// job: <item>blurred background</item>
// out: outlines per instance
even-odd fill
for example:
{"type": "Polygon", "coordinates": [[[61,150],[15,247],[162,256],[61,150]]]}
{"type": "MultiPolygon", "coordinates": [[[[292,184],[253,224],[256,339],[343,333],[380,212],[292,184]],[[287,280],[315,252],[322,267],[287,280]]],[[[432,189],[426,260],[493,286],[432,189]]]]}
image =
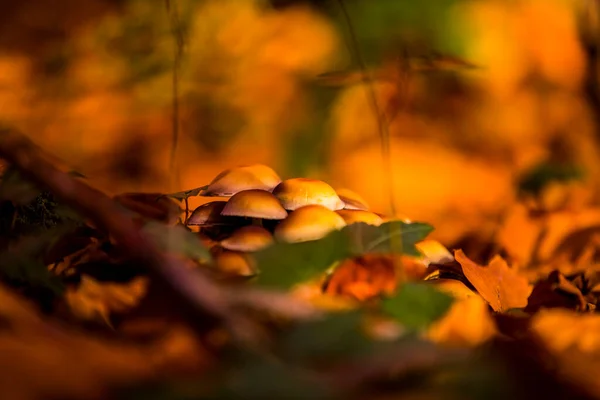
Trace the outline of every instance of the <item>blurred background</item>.
{"type": "Polygon", "coordinates": [[[541,165],[565,165],[579,167],[589,198],[598,198],[600,161],[599,130],[600,103],[598,49],[600,41],[600,8],[595,0],[435,0],[417,1],[356,0],[304,1],[282,0],[86,0],[26,0],[3,3],[0,15],[0,118],[20,128],[40,145],[86,175],[94,185],[111,193],[130,191],[178,191],[204,185],[225,168],[260,162],[274,167],[283,178],[301,176],[324,179],[336,187],[347,187],[360,193],[376,211],[388,212],[391,196],[400,214],[435,225],[434,237],[450,243],[474,231],[493,230],[498,217],[515,201],[523,176],[541,165]],[[388,127],[393,181],[387,180],[377,113],[383,114],[388,127]],[[175,170],[169,167],[173,140],[174,80],[177,88],[178,139],[175,170]],[[365,84],[361,64],[374,81],[365,84]]]}

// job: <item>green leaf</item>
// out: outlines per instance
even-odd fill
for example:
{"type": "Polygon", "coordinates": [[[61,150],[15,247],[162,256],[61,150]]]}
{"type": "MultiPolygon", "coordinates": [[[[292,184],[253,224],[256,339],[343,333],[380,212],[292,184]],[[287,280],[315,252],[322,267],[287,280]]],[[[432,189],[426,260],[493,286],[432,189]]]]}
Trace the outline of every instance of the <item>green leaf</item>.
{"type": "Polygon", "coordinates": [[[426,237],[433,229],[430,225],[423,223],[412,223],[408,224],[401,221],[391,221],[378,226],[374,226],[363,223],[351,224],[338,231],[334,231],[320,240],[297,243],[278,243],[254,254],[259,272],[258,281],[259,285],[283,289],[287,289],[300,282],[306,281],[324,272],[336,262],[368,253],[398,253],[418,256],[420,254],[415,247],[416,243],[426,237]]]}
{"type": "Polygon", "coordinates": [[[0,199],[5,200],[9,200],[18,205],[24,205],[33,201],[36,197],[42,193],[42,190],[25,178],[22,175],[17,169],[12,166],[9,166],[0,179],[0,199]]]}
{"type": "Polygon", "coordinates": [[[363,316],[361,312],[355,311],[327,315],[324,319],[301,323],[284,336],[280,341],[281,352],[285,358],[294,363],[317,359],[329,361],[336,358],[358,356],[369,354],[373,347],[373,342],[362,332],[361,325],[363,316]]]}
{"type": "Polygon", "coordinates": [[[26,285],[31,287],[44,288],[48,289],[55,294],[60,295],[64,288],[60,279],[51,273],[41,260],[45,252],[58,241],[61,237],[70,232],[76,227],[72,224],[65,224],[45,231],[41,234],[33,236],[25,236],[7,250],[0,253],[0,273],[6,279],[12,282],[26,285]]]}
{"type": "Polygon", "coordinates": [[[439,291],[430,285],[422,283],[406,283],[399,288],[397,295],[393,297],[382,300],[382,309],[404,326],[410,329],[423,329],[446,314],[453,302],[453,297],[439,291]]]}
{"type": "Polygon", "coordinates": [[[229,378],[226,383],[217,394],[208,397],[212,399],[241,399],[290,399],[298,400],[329,399],[333,397],[329,387],[323,381],[311,379],[310,371],[300,372],[302,368],[293,368],[270,361],[257,358],[245,364],[236,370],[231,372],[229,378]]]}
{"type": "Polygon", "coordinates": [[[181,201],[186,199],[190,197],[198,196],[202,191],[208,188],[208,185],[188,190],[164,195],[164,196],[173,198],[174,199],[181,201]]]}
{"type": "Polygon", "coordinates": [[[197,235],[180,225],[172,226],[168,226],[158,222],[151,221],[144,225],[142,231],[150,236],[163,251],[168,251],[177,253],[197,260],[201,260],[207,263],[211,258],[209,251],[202,243],[200,239],[197,235]]]}

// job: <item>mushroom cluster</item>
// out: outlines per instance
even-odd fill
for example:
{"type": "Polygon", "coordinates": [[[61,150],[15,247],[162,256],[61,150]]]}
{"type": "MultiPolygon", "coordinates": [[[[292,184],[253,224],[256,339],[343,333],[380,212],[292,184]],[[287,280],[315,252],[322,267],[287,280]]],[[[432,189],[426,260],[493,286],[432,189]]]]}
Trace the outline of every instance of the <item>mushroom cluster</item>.
{"type": "Polygon", "coordinates": [[[200,192],[200,196],[226,198],[208,202],[196,208],[185,222],[186,226],[197,229],[204,241],[209,247],[219,269],[224,272],[236,275],[250,276],[255,273],[249,253],[261,250],[275,242],[295,243],[320,239],[334,230],[338,230],[349,224],[360,222],[379,226],[385,220],[382,215],[372,212],[363,198],[349,189],[335,189],[327,183],[320,180],[306,178],[294,178],[282,180],[274,170],[262,163],[225,170],[216,176],[204,190],[200,192]]]}

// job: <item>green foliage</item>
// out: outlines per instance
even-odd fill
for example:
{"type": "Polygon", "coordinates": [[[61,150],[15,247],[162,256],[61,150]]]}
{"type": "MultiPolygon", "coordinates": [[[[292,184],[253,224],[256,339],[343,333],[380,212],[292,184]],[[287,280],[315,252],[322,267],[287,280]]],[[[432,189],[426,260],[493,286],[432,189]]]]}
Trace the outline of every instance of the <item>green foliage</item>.
{"type": "Polygon", "coordinates": [[[351,43],[354,34],[362,57],[366,64],[377,64],[383,57],[385,52],[395,51],[396,55],[401,56],[403,45],[417,46],[424,43],[441,51],[449,51],[456,52],[461,45],[462,39],[451,23],[451,11],[453,6],[462,0],[397,1],[331,0],[329,0],[327,9],[334,22],[339,26],[339,30],[345,34],[347,43],[351,43]],[[349,31],[341,5],[342,1],[350,18],[353,32],[349,31]]]}
{"type": "Polygon", "coordinates": [[[300,324],[296,326],[281,338],[279,345],[279,351],[286,360],[296,363],[319,360],[329,361],[343,357],[353,357],[367,354],[372,350],[374,343],[362,332],[361,325],[363,317],[362,312],[354,311],[329,315],[325,318],[300,324]]]}
{"type": "Polygon", "coordinates": [[[22,237],[14,246],[0,253],[0,273],[5,281],[18,286],[23,285],[32,288],[47,290],[56,295],[60,295],[64,289],[64,287],[60,279],[51,273],[43,262],[43,255],[64,235],[70,232],[75,228],[75,224],[64,224],[47,230],[41,234],[22,237]]]}
{"type": "MultiPolygon", "coordinates": [[[[0,199],[10,204],[3,206],[3,211],[0,217],[0,226],[6,229],[10,237],[31,234],[48,229],[59,226],[65,223],[82,223],[82,218],[70,208],[58,202],[50,192],[43,190],[28,180],[16,169],[11,166],[5,171],[0,180],[0,199]]],[[[76,171],[71,171],[69,175],[80,177],[84,176],[76,171]]]]}
{"type": "Polygon", "coordinates": [[[163,251],[173,252],[197,260],[204,262],[210,261],[211,257],[209,251],[202,243],[197,235],[180,225],[172,226],[168,226],[158,222],[150,221],[143,226],[142,232],[149,235],[163,251]]]}
{"type": "Polygon", "coordinates": [[[453,302],[452,297],[435,289],[433,286],[422,283],[409,283],[402,284],[395,296],[382,300],[382,310],[393,317],[405,327],[411,329],[423,329],[446,314],[453,302]]]}
{"type": "Polygon", "coordinates": [[[520,193],[530,193],[536,195],[540,193],[543,188],[552,182],[565,182],[579,180],[583,179],[584,175],[584,171],[579,165],[571,164],[541,163],[534,167],[523,175],[520,180],[518,185],[520,193]]]}
{"type": "Polygon", "coordinates": [[[311,378],[309,371],[302,371],[302,368],[297,368],[256,357],[254,360],[249,360],[231,371],[225,384],[214,394],[207,397],[213,399],[254,399],[258,400],[267,399],[288,399],[301,400],[324,399],[332,398],[327,387],[324,383],[311,378]]]}
{"type": "Polygon", "coordinates": [[[378,226],[369,225],[364,223],[351,224],[338,231],[334,231],[320,240],[297,243],[278,243],[254,254],[259,272],[258,284],[263,286],[286,289],[300,282],[308,280],[325,271],[336,262],[368,253],[388,253],[392,252],[418,256],[419,252],[414,245],[428,235],[433,229],[430,225],[423,223],[412,223],[408,224],[401,221],[391,221],[378,226]]]}

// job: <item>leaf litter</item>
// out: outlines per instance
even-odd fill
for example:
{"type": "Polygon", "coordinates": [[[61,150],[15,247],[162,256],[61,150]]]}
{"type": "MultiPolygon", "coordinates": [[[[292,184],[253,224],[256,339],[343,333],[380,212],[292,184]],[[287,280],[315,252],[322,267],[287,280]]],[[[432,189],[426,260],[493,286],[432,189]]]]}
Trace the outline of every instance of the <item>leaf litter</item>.
{"type": "MultiPolygon", "coordinates": [[[[199,324],[189,319],[190,315],[169,305],[164,290],[154,286],[145,269],[114,244],[110,236],[81,220],[74,225],[69,219],[41,236],[25,238],[6,250],[16,254],[3,257],[3,273],[13,275],[2,280],[15,289],[15,276],[30,287],[19,291],[28,301],[16,297],[5,305],[0,316],[8,328],[22,321],[60,331],[66,343],[73,343],[73,351],[28,331],[41,344],[22,356],[25,363],[35,355],[50,361],[47,345],[60,352],[66,363],[75,363],[74,352],[90,340],[97,350],[88,351],[98,368],[93,385],[84,364],[69,374],[83,380],[80,387],[55,379],[50,390],[47,378],[34,378],[39,384],[27,388],[16,385],[14,391],[28,399],[48,393],[86,398],[92,389],[144,394],[144,381],[154,376],[169,387],[164,396],[173,396],[184,387],[196,396],[207,395],[222,398],[251,398],[278,395],[297,389],[297,398],[333,398],[357,388],[376,391],[377,384],[401,361],[406,374],[424,374],[422,379],[432,379],[451,364],[457,370],[472,371],[482,353],[469,353],[502,340],[538,340],[556,362],[574,363],[564,352],[574,351],[586,355],[599,352],[595,314],[600,282],[595,269],[597,240],[585,221],[568,228],[560,227],[555,253],[564,255],[542,264],[539,257],[520,258],[514,265],[496,253],[483,264],[472,261],[462,249],[451,250],[428,237],[434,228],[425,223],[392,221],[376,226],[355,222],[318,239],[299,243],[276,242],[262,250],[244,255],[258,274],[241,280],[220,271],[213,257],[224,251],[217,240],[210,239],[203,230],[193,231],[182,220],[173,220],[174,204],[157,201],[162,195],[141,193],[118,196],[113,199],[132,211],[127,214],[158,249],[185,261],[189,274],[201,269],[226,287],[240,292],[249,287],[289,294],[291,301],[321,310],[320,316],[301,318],[251,311],[248,303],[237,303],[252,320],[260,325],[261,336],[270,343],[267,348],[246,355],[229,331],[207,320],[199,324]],[[52,290],[63,287],[44,308],[67,327],[26,310],[28,302],[42,306],[48,298],[30,290],[38,285],[52,290]],[[122,365],[109,374],[103,372],[101,359],[114,364],[116,356],[122,365]],[[338,380],[338,373],[349,368],[345,373],[358,376],[351,385],[338,380]],[[194,377],[210,376],[220,370],[215,379],[201,379],[192,385],[176,383],[194,377]],[[579,234],[589,244],[575,250],[569,243],[579,234]],[[406,345],[418,348],[426,342],[430,347],[420,355],[407,352],[406,345]],[[465,351],[458,359],[445,353],[450,349],[465,351]],[[215,353],[223,357],[217,370],[205,369],[215,365],[215,353]],[[81,343],[80,331],[92,336],[81,343]],[[268,383],[271,377],[278,377],[278,386],[268,383]],[[386,354],[397,354],[398,359],[386,359],[386,354]]],[[[587,390],[594,390],[594,384],[582,374],[575,380],[587,390]]],[[[3,330],[0,346],[13,346],[9,330],[3,330]]],[[[501,250],[507,234],[500,229],[497,238],[501,250]]],[[[248,221],[232,218],[228,223],[246,227],[248,221]]],[[[531,368],[543,369],[542,360],[533,359],[531,368]]],[[[512,363],[515,353],[508,351],[501,356],[512,363]]],[[[18,372],[31,377],[38,373],[28,368],[18,372]]],[[[525,222],[535,210],[520,214],[525,222]]],[[[400,374],[391,379],[401,383],[405,376],[400,374]]],[[[184,196],[200,194],[200,190],[184,192],[184,196]]],[[[213,235],[215,227],[207,226],[207,234],[213,235]]],[[[556,372],[561,379],[572,374],[556,372]]],[[[225,233],[235,229],[225,225],[225,233]]]]}
{"type": "MultiPolygon", "coordinates": [[[[237,227],[255,223],[240,218],[227,222],[236,226],[200,227],[200,233],[187,226],[188,199],[200,196],[207,185],[174,193],[125,193],[112,198],[134,222],[147,247],[122,248],[97,214],[85,220],[41,190],[43,184],[60,188],[55,182],[29,182],[11,165],[1,181],[0,197],[11,204],[11,238],[1,251],[0,334],[3,397],[11,399],[65,398],[422,398],[600,398],[597,321],[599,212],[577,166],[541,164],[529,171],[517,182],[520,198],[508,208],[492,236],[468,232],[479,240],[463,240],[469,251],[452,243],[438,244],[440,252],[434,255],[426,244],[433,227],[427,224],[392,221],[377,227],[356,223],[307,243],[278,243],[260,252],[245,255],[256,276],[233,276],[213,258],[224,251],[220,240],[237,227]],[[199,312],[204,296],[189,297],[193,290],[169,291],[135,256],[150,250],[170,255],[186,268],[169,268],[180,288],[206,288],[215,307],[208,313],[199,312]],[[74,220],[83,228],[84,239],[53,228],[71,228],[64,220],[74,220]],[[234,331],[252,331],[250,342],[240,342],[234,331]],[[197,286],[200,271],[216,285],[197,286]],[[35,228],[34,236],[22,235],[26,228],[35,228]],[[231,321],[221,319],[223,310],[232,315],[231,321]],[[53,239],[62,239],[70,246],[58,246],[53,239]],[[177,202],[185,202],[185,216],[177,202]],[[534,385],[523,382],[533,376],[534,385]]],[[[374,38],[381,34],[380,9],[349,3],[350,12],[366,17],[360,20],[364,48],[380,51],[374,38]]],[[[452,57],[408,58],[410,68],[438,70],[438,64],[469,68],[475,65],[452,57]]],[[[419,26],[426,14],[397,3],[390,10],[419,26]]],[[[3,141],[0,151],[8,160],[15,155],[3,141]]],[[[392,57],[391,80],[398,79],[396,57],[392,57]]],[[[435,1],[431,9],[443,9],[452,2],[435,1]]]]}

